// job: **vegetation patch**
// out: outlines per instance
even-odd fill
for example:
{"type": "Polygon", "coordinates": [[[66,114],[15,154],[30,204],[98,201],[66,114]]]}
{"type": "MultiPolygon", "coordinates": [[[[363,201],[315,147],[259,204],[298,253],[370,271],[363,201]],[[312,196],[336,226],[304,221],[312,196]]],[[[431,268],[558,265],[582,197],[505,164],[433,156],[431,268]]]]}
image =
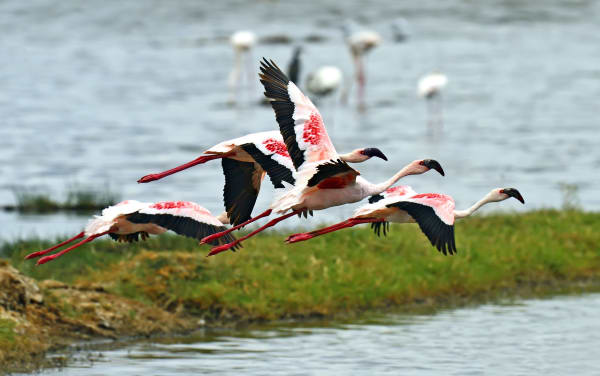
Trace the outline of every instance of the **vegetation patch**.
{"type": "MultiPolygon", "coordinates": [[[[288,245],[282,241],[289,232],[271,232],[249,239],[241,250],[206,258],[209,248],[187,238],[172,236],[155,237],[146,242],[126,245],[107,240],[95,241],[51,262],[38,267],[30,260],[22,260],[27,253],[52,245],[50,241],[31,240],[5,244],[0,251],[24,275],[37,280],[45,294],[44,303],[54,307],[57,316],[69,320],[83,320],[97,329],[102,317],[120,317],[106,321],[115,329],[114,321],[134,323],[144,318],[140,310],[129,305],[113,303],[117,297],[186,321],[191,326],[204,321],[211,325],[233,325],[241,322],[346,315],[373,309],[418,309],[468,303],[518,295],[532,296],[549,293],[598,290],[600,268],[600,214],[569,210],[543,210],[519,214],[496,214],[465,219],[456,224],[457,255],[445,256],[437,252],[415,224],[392,224],[388,238],[377,238],[367,226],[343,230],[304,242],[288,245]],[[47,279],[64,287],[50,290],[47,279]],[[84,290],[94,306],[79,297],[84,290]]],[[[121,336],[121,330],[101,328],[95,332],[88,330],[87,335],[121,336]]]]}

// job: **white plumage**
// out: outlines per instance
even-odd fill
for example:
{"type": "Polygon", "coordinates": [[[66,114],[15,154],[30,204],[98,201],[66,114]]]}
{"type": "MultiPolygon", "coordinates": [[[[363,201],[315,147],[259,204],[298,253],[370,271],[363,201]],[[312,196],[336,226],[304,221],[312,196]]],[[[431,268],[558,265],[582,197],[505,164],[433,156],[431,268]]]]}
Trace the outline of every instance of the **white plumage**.
{"type": "Polygon", "coordinates": [[[312,94],[318,96],[326,96],[338,90],[343,80],[343,75],[340,69],[334,66],[324,66],[319,68],[308,76],[306,83],[306,89],[312,94]]]}
{"type": "Polygon", "coordinates": [[[419,79],[417,89],[417,96],[425,98],[429,98],[436,95],[440,93],[443,88],[447,85],[448,81],[447,75],[438,72],[434,72],[429,74],[425,75],[419,79]]]}

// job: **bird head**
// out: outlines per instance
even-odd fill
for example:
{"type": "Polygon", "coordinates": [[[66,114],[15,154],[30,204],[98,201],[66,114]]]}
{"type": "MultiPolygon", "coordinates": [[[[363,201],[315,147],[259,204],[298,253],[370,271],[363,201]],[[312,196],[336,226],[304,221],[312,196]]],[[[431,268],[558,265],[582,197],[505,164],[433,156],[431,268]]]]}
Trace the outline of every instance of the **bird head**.
{"type": "Polygon", "coordinates": [[[365,148],[363,149],[358,149],[357,151],[359,155],[365,156],[365,160],[370,158],[373,157],[377,157],[382,159],[386,161],[388,160],[387,158],[381,150],[377,148],[365,148]]]}
{"type": "Polygon", "coordinates": [[[424,173],[432,169],[436,170],[440,175],[445,176],[445,174],[440,163],[433,159],[425,159],[421,160],[418,160],[413,162],[414,168],[416,172],[415,173],[415,174],[419,174],[424,173]]]}
{"type": "Polygon", "coordinates": [[[494,196],[495,194],[496,201],[502,201],[507,199],[511,197],[515,198],[523,204],[525,204],[524,200],[522,196],[518,190],[514,188],[497,188],[492,191],[492,195],[494,196]]]}

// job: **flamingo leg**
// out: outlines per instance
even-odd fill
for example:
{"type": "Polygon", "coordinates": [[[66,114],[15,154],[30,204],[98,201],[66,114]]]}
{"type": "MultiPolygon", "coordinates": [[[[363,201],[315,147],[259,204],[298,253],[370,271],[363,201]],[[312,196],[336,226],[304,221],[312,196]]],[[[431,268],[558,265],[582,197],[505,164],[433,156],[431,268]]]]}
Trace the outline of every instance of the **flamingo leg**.
{"type": "Polygon", "coordinates": [[[201,239],[200,243],[202,244],[207,243],[211,241],[221,237],[229,233],[245,226],[259,219],[270,215],[273,210],[269,209],[255,217],[251,218],[248,220],[242,223],[232,227],[224,231],[207,236],[201,239]]]}
{"type": "Polygon", "coordinates": [[[212,256],[227,250],[243,241],[276,224],[294,215],[298,214],[302,210],[294,210],[294,211],[276,218],[268,222],[268,223],[254,231],[230,243],[212,248],[210,253],[206,256],[212,256]]]}
{"type": "Polygon", "coordinates": [[[386,219],[380,218],[351,218],[341,222],[321,229],[306,233],[301,233],[290,235],[286,240],[287,243],[293,243],[308,240],[321,235],[340,230],[345,228],[352,227],[359,224],[368,223],[378,222],[382,222],[386,219]]]}
{"type": "Polygon", "coordinates": [[[108,234],[111,231],[106,231],[99,234],[92,235],[76,244],[61,251],[55,254],[43,257],[42,258],[38,260],[37,265],[40,265],[53,260],[74,249],[80,247],[80,246],[93,240],[98,237],[108,234]]]}
{"type": "Polygon", "coordinates": [[[31,253],[26,256],[25,259],[29,259],[41,256],[50,252],[65,245],[70,243],[75,240],[83,237],[85,233],[81,232],[75,236],[60,243],[50,248],[44,250],[31,253]]]}
{"type": "Polygon", "coordinates": [[[200,164],[205,163],[211,160],[225,158],[232,154],[230,153],[224,153],[226,154],[212,155],[204,155],[197,158],[189,162],[168,170],[161,172],[162,173],[151,174],[144,176],[137,181],[139,183],[145,183],[161,179],[165,177],[178,172],[194,166],[200,164]]]}

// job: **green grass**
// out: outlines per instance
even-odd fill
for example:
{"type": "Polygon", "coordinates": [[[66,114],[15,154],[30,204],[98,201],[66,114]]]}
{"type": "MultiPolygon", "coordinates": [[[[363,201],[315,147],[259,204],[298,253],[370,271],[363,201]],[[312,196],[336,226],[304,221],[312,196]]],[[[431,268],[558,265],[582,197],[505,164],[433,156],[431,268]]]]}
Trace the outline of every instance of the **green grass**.
{"type": "Polygon", "coordinates": [[[544,210],[520,214],[497,214],[467,219],[456,223],[457,256],[442,256],[431,246],[416,225],[391,224],[391,234],[386,238],[377,238],[366,225],[344,230],[290,246],[282,242],[286,233],[275,232],[267,233],[245,241],[243,249],[235,253],[228,252],[206,259],[208,248],[188,239],[172,236],[160,236],[144,243],[125,245],[109,241],[96,241],[50,263],[37,267],[22,258],[25,254],[53,244],[48,242],[32,241],[4,245],[0,254],[8,254],[12,263],[26,274],[38,279],[51,278],[67,282],[101,283],[114,293],[163,307],[169,310],[218,319],[233,317],[248,319],[269,319],[315,315],[325,315],[409,304],[421,301],[448,301],[457,298],[484,296],[527,286],[541,286],[550,282],[558,286],[574,281],[597,278],[600,268],[600,214],[571,211],[544,210]]]}
{"type": "Polygon", "coordinates": [[[86,212],[99,210],[108,206],[113,205],[119,201],[119,195],[106,188],[102,191],[94,189],[72,185],[67,190],[66,198],[63,202],[53,199],[47,194],[24,188],[13,188],[13,193],[15,197],[17,204],[12,206],[3,206],[3,210],[16,211],[26,213],[51,213],[59,211],[75,211],[86,212]]]}

